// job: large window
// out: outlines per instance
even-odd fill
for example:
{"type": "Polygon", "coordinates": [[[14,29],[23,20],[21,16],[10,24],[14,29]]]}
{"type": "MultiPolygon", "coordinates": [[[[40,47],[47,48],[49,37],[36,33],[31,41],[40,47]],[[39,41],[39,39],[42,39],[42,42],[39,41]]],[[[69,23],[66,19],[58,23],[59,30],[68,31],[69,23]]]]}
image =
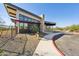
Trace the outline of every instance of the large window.
{"type": "Polygon", "coordinates": [[[19,20],[24,21],[32,21],[32,19],[23,15],[19,14],[19,20]]]}
{"type": "Polygon", "coordinates": [[[24,21],[24,16],[20,14],[19,15],[19,20],[24,21]]]}
{"type": "Polygon", "coordinates": [[[27,21],[31,21],[31,23],[33,19],[29,18],[28,19],[27,21]]]}
{"type": "Polygon", "coordinates": [[[28,25],[27,23],[24,23],[24,29],[27,29],[28,25]]]}
{"type": "Polygon", "coordinates": [[[26,16],[19,14],[19,20],[24,21],[36,22],[40,22],[39,21],[26,16]]]}
{"type": "Polygon", "coordinates": [[[19,23],[19,27],[20,29],[19,31],[20,33],[25,32],[23,33],[27,32],[31,33],[32,32],[38,32],[39,30],[39,24],[36,24],[36,23],[40,22],[39,21],[26,16],[19,14],[19,20],[24,21],[35,22],[35,24],[34,24],[30,23],[21,23],[23,22],[19,23]]]}
{"type": "Polygon", "coordinates": [[[24,23],[20,23],[20,29],[24,28],[24,23]]]}

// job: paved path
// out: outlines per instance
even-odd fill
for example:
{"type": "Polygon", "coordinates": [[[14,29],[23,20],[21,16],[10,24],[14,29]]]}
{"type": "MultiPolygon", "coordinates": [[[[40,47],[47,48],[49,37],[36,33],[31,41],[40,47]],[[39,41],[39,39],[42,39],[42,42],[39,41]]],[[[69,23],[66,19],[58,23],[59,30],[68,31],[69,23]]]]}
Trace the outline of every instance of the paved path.
{"type": "Polygon", "coordinates": [[[52,36],[53,38],[56,34],[57,35],[62,33],[49,33],[51,34],[47,35],[43,38],[42,39],[38,45],[38,46],[35,51],[33,55],[36,56],[36,55],[43,56],[61,56],[61,55],[54,46],[53,43],[52,36]]]}

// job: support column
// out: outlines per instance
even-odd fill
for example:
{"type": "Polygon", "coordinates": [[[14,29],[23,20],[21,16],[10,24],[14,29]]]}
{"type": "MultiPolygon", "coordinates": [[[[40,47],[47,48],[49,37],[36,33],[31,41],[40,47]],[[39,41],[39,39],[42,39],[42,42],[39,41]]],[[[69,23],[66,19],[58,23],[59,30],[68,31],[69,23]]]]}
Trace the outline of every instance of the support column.
{"type": "Polygon", "coordinates": [[[41,22],[40,26],[41,32],[44,32],[45,31],[45,27],[44,20],[45,16],[43,14],[41,17],[40,23],[41,22]]]}
{"type": "MultiPolygon", "coordinates": [[[[19,20],[19,10],[17,10],[16,15],[16,20],[19,20]]],[[[17,28],[17,33],[19,33],[19,26],[20,26],[19,22],[16,22],[17,28]]]]}
{"type": "Polygon", "coordinates": [[[16,21],[16,33],[19,33],[19,22],[16,21]]]}

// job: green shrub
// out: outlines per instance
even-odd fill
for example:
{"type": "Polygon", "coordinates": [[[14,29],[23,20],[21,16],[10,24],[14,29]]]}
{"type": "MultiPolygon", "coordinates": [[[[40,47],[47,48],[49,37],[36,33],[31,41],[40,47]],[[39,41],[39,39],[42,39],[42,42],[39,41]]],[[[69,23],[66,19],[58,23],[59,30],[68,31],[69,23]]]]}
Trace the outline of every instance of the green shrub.
{"type": "MultiPolygon", "coordinates": [[[[58,27],[51,29],[52,30],[58,30],[62,31],[63,30],[67,31],[68,30],[72,32],[75,31],[79,31],[79,25],[70,25],[72,26],[68,26],[61,28],[62,27],[58,27]]],[[[49,27],[48,29],[49,31],[50,29],[49,27]]]]}
{"type": "Polygon", "coordinates": [[[75,31],[79,31],[79,25],[73,25],[65,27],[65,30],[68,30],[72,32],[75,31]]]}
{"type": "Polygon", "coordinates": [[[39,28],[37,24],[30,24],[28,27],[29,32],[34,33],[35,33],[39,32],[39,28]]]}

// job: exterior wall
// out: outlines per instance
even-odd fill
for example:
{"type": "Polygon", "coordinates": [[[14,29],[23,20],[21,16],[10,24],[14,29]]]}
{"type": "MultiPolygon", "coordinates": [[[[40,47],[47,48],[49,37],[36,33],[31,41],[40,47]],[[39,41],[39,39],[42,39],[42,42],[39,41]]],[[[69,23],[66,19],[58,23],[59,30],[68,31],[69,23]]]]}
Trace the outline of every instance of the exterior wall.
{"type": "MultiPolygon", "coordinates": [[[[19,15],[20,14],[21,14],[29,17],[37,20],[40,21],[41,19],[35,17],[29,14],[19,10],[17,10],[19,15]]],[[[19,16],[17,19],[19,20],[19,16]]]]}
{"type": "Polygon", "coordinates": [[[41,16],[42,20],[39,22],[41,22],[40,26],[41,32],[44,32],[45,30],[45,26],[44,22],[45,18],[44,20],[44,15],[41,16]]]}
{"type": "MultiPolygon", "coordinates": [[[[17,9],[16,15],[16,19],[19,19],[19,11],[17,9]]],[[[19,26],[17,26],[17,28],[16,32],[19,33],[19,26]]],[[[16,24],[19,24],[19,22],[16,22],[16,24]]]]}
{"type": "MultiPolygon", "coordinates": [[[[16,8],[10,5],[7,5],[6,3],[6,7],[9,6],[16,10],[16,11],[11,10],[11,11],[10,10],[9,8],[8,12],[10,16],[9,10],[11,12],[15,13],[15,16],[18,21],[19,19],[19,14],[21,14],[30,18],[32,18],[36,20],[40,21],[41,25],[40,23],[40,31],[43,32],[44,32],[45,28],[44,23],[44,14],[41,18],[41,19],[35,16],[28,13],[26,13],[23,11],[19,10],[16,8]]],[[[17,27],[18,31],[17,31],[19,34],[19,26],[17,27]]]]}
{"type": "Polygon", "coordinates": [[[7,11],[10,17],[13,16],[15,17],[16,15],[16,8],[13,7],[9,5],[5,4],[4,4],[7,11]],[[7,8],[10,7],[12,8],[7,8]]]}
{"type": "MultiPolygon", "coordinates": [[[[16,15],[16,19],[19,20],[19,14],[25,15],[24,16],[27,16],[34,19],[40,21],[41,24],[40,24],[40,30],[41,32],[44,32],[45,29],[45,26],[44,26],[44,16],[41,17],[41,19],[37,18],[29,14],[19,10],[17,10],[17,15],[16,15]]],[[[19,29],[18,29],[18,32],[19,32],[19,29]]],[[[19,28],[19,27],[18,28],[19,28]]]]}
{"type": "Polygon", "coordinates": [[[47,26],[45,24],[45,30],[43,31],[47,31],[47,26]]]}
{"type": "Polygon", "coordinates": [[[16,10],[13,10],[9,8],[7,8],[8,11],[13,13],[16,14],[16,10]]]}

